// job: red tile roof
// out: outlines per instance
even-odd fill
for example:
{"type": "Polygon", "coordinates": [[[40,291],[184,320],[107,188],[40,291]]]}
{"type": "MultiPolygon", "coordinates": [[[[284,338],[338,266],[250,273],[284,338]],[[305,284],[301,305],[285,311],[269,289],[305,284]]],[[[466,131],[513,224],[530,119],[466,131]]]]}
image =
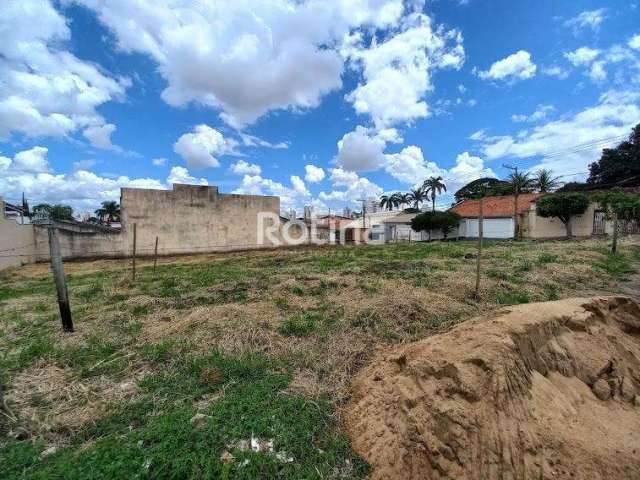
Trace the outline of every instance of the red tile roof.
{"type": "MultiPolygon", "coordinates": [[[[514,202],[514,195],[506,196],[493,196],[484,198],[484,217],[491,218],[509,217],[513,216],[514,202]]],[[[450,210],[466,218],[474,218],[479,216],[479,200],[465,200],[452,207],[450,210]]],[[[532,202],[543,194],[538,193],[527,193],[519,195],[518,201],[518,213],[522,213],[529,209],[532,202]]]]}

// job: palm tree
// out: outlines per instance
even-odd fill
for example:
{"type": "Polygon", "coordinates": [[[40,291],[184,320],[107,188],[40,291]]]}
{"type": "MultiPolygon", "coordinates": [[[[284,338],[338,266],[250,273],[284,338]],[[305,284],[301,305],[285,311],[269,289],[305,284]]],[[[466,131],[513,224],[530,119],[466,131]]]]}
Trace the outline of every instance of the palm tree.
{"type": "Polygon", "coordinates": [[[411,194],[409,193],[401,193],[399,199],[400,197],[400,205],[409,205],[411,202],[411,194]]]}
{"type": "Polygon", "coordinates": [[[559,177],[553,177],[553,171],[548,169],[541,169],[535,172],[535,186],[538,191],[542,193],[547,193],[552,191],[556,189],[559,185],[559,177]]]}
{"type": "Polygon", "coordinates": [[[395,193],[394,194],[388,195],[381,195],[379,204],[383,209],[392,210],[396,207],[398,206],[398,200],[395,193]]]}
{"type": "Polygon", "coordinates": [[[447,192],[446,186],[441,176],[435,177],[432,176],[424,181],[422,187],[426,195],[430,194],[432,202],[432,211],[435,211],[435,202],[436,196],[440,194],[443,191],[447,192]]]}
{"type": "Polygon", "coordinates": [[[518,208],[518,201],[520,193],[527,193],[531,192],[535,189],[536,181],[535,179],[531,177],[529,172],[524,173],[518,172],[517,170],[508,177],[509,183],[514,195],[514,211],[513,215],[514,227],[514,239],[517,240],[519,235],[518,208]]]}
{"type": "Polygon", "coordinates": [[[405,202],[405,195],[400,192],[396,192],[392,194],[392,197],[394,201],[395,207],[400,208],[405,202]]]}
{"type": "Polygon", "coordinates": [[[114,201],[102,201],[102,207],[96,210],[95,213],[101,222],[109,223],[120,220],[120,207],[118,203],[114,201]]]}
{"type": "Polygon", "coordinates": [[[418,188],[410,189],[409,193],[407,194],[407,198],[409,201],[414,203],[414,207],[417,209],[419,208],[419,204],[423,202],[427,198],[425,193],[421,186],[418,188]]]}
{"type": "Polygon", "coordinates": [[[529,172],[524,173],[520,172],[515,172],[510,174],[507,180],[510,184],[511,188],[513,192],[518,194],[523,193],[529,193],[536,189],[536,179],[532,177],[529,172]]]}

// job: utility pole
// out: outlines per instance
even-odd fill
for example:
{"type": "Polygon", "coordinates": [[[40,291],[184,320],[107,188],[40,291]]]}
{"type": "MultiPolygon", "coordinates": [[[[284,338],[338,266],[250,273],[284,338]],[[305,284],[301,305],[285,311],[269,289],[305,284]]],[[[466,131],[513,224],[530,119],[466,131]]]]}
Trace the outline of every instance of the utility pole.
{"type": "Polygon", "coordinates": [[[511,170],[514,172],[514,208],[514,213],[513,217],[514,223],[514,240],[519,240],[519,232],[518,209],[519,187],[517,182],[518,172],[518,167],[506,164],[502,164],[504,168],[511,170]]]}
{"type": "Polygon", "coordinates": [[[137,240],[136,229],[137,225],[135,222],[133,225],[133,244],[132,265],[132,277],[133,281],[135,281],[136,273],[136,246],[137,240]]]}
{"type": "Polygon", "coordinates": [[[74,331],[68,297],[68,293],[67,289],[59,243],[57,232],[54,225],[48,227],[48,233],[50,252],[51,267],[56,287],[57,295],[63,330],[65,332],[72,332],[74,331]]]}
{"type": "Polygon", "coordinates": [[[476,299],[480,299],[480,287],[481,265],[482,248],[483,238],[484,205],[484,192],[479,200],[478,234],[477,254],[476,273],[475,295],[476,299]]]}
{"type": "Polygon", "coordinates": [[[363,228],[366,228],[366,210],[365,205],[366,199],[362,198],[364,199],[357,199],[357,200],[362,202],[362,212],[363,224],[363,228]]]}
{"type": "Polygon", "coordinates": [[[155,274],[157,262],[158,244],[158,236],[156,236],[155,240],[154,257],[153,270],[154,274],[155,274]]]}

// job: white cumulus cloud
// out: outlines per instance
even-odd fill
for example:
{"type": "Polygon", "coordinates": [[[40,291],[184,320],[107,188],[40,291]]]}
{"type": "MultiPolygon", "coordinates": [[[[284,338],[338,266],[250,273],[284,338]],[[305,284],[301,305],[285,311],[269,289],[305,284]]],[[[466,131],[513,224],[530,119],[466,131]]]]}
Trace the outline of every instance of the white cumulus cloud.
{"type": "Polygon", "coordinates": [[[433,89],[431,77],[434,70],[445,68],[461,68],[465,58],[462,35],[456,30],[445,31],[440,28],[434,29],[430,18],[425,14],[415,13],[408,16],[388,38],[379,42],[375,40],[365,47],[360,34],[353,35],[345,45],[343,53],[355,68],[362,70],[363,81],[346,97],[353,105],[357,113],[369,115],[378,127],[399,123],[405,123],[429,115],[428,103],[424,99],[426,93],[433,89]]]}
{"type": "Polygon", "coordinates": [[[386,28],[398,21],[404,10],[402,0],[348,1],[335,0],[329,1],[264,0],[257,2],[250,0],[239,0],[232,2],[194,2],[190,0],[134,0],[110,2],[99,0],[74,0],[94,11],[102,23],[113,32],[119,48],[128,52],[139,52],[152,58],[168,85],[161,97],[172,106],[180,106],[193,102],[221,110],[221,117],[229,124],[239,127],[253,122],[270,111],[281,109],[302,109],[317,106],[324,95],[342,86],[343,59],[337,49],[340,40],[354,27],[386,28]]]}
{"type": "Polygon", "coordinates": [[[283,212],[292,208],[302,208],[308,201],[309,192],[304,188],[304,183],[298,176],[291,176],[292,187],[288,187],[277,181],[257,175],[250,175],[246,174],[243,178],[240,185],[233,192],[238,194],[259,195],[271,195],[280,197],[280,207],[283,212]]]}
{"type": "Polygon", "coordinates": [[[78,212],[93,212],[103,200],[120,200],[120,187],[149,188],[162,189],[167,188],[167,183],[195,183],[206,184],[206,179],[194,179],[184,167],[174,167],[166,183],[153,178],[131,178],[127,176],[100,175],[88,170],[93,162],[76,162],[78,168],[69,173],[57,173],[52,171],[47,159],[48,150],[44,147],[37,146],[30,149],[17,152],[11,161],[8,157],[0,157],[0,168],[3,172],[0,176],[0,193],[9,198],[20,198],[23,192],[32,205],[43,202],[69,204],[78,212]]]}
{"type": "Polygon", "coordinates": [[[325,173],[324,169],[308,163],[305,167],[305,180],[310,183],[316,183],[322,181],[325,177],[325,173]]]}
{"type": "Polygon", "coordinates": [[[208,181],[204,178],[197,178],[191,175],[186,168],[179,166],[173,166],[171,170],[167,179],[167,183],[171,185],[175,183],[178,184],[203,185],[208,185],[208,181]]]}
{"type": "Polygon", "coordinates": [[[116,125],[112,124],[104,124],[102,125],[93,125],[88,127],[83,131],[83,135],[88,139],[92,146],[107,150],[120,150],[117,146],[112,143],[111,136],[116,129],[116,125]]]}
{"type": "Polygon", "coordinates": [[[355,130],[344,135],[342,139],[338,142],[338,153],[335,160],[337,164],[347,170],[356,171],[367,171],[376,170],[384,164],[385,159],[383,151],[385,147],[386,143],[384,139],[379,137],[375,133],[363,126],[357,126],[355,130]]]}
{"type": "Polygon", "coordinates": [[[598,56],[600,54],[600,50],[587,47],[583,46],[571,52],[566,52],[564,55],[574,66],[587,65],[594,61],[598,56]]]}
{"type": "Polygon", "coordinates": [[[436,163],[425,161],[422,150],[418,147],[413,145],[406,147],[398,153],[385,155],[385,171],[398,180],[405,184],[410,185],[420,184],[427,178],[431,176],[439,176],[443,175],[444,171],[438,167],[436,163]]]}
{"type": "Polygon", "coordinates": [[[599,158],[602,148],[620,141],[640,120],[640,93],[633,91],[608,91],[601,95],[598,103],[571,116],[542,124],[515,137],[506,135],[482,138],[484,156],[489,159],[495,159],[512,157],[517,158],[528,158],[543,157],[540,163],[557,171],[569,171],[573,172],[584,171],[589,164],[599,158]]]}
{"type": "Polygon", "coordinates": [[[112,148],[110,141],[106,141],[110,127],[96,109],[106,102],[122,99],[130,82],[123,78],[115,78],[93,64],[81,60],[62,48],[72,37],[66,20],[47,0],[0,1],[0,95],[0,139],[5,139],[15,132],[31,137],[44,136],[64,137],[84,129],[90,141],[95,140],[94,146],[112,148]],[[102,131],[102,136],[95,130],[107,126],[107,131],[102,131]]]}
{"type": "Polygon", "coordinates": [[[243,160],[239,160],[230,166],[230,170],[234,173],[240,175],[246,175],[244,174],[253,175],[261,175],[261,167],[258,165],[249,163],[243,160]]]}
{"type": "Polygon", "coordinates": [[[225,139],[221,132],[204,124],[196,125],[193,132],[184,134],[178,139],[174,145],[174,151],[182,157],[190,167],[196,168],[217,167],[221,164],[216,156],[233,153],[236,142],[230,139],[225,139]]]}
{"type": "Polygon", "coordinates": [[[528,79],[534,76],[536,72],[537,66],[531,61],[531,53],[521,50],[513,54],[492,64],[489,70],[478,72],[481,79],[513,81],[528,79]]]}
{"type": "Polygon", "coordinates": [[[372,197],[377,198],[383,193],[383,189],[365,177],[360,177],[354,172],[345,170],[341,168],[330,169],[330,177],[334,190],[327,192],[323,191],[319,193],[319,199],[324,202],[331,202],[338,205],[350,204],[353,205],[357,204],[359,199],[368,198],[372,197]]]}

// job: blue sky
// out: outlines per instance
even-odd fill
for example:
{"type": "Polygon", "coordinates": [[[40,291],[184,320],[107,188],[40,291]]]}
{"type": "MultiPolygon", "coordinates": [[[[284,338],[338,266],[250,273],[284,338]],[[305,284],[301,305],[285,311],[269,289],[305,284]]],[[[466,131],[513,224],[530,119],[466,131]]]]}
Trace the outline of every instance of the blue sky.
{"type": "Polygon", "coordinates": [[[526,169],[550,168],[567,180],[584,178],[589,163],[597,158],[602,147],[619,142],[640,119],[640,8],[631,1],[418,1],[384,0],[336,1],[186,1],[10,0],[0,3],[0,195],[14,201],[24,192],[30,200],[70,203],[79,211],[92,211],[104,200],[118,198],[121,185],[164,189],[172,182],[209,183],[226,192],[280,195],[283,209],[312,204],[319,210],[357,207],[357,199],[410,188],[432,174],[444,176],[450,191],[439,203],[447,205],[455,189],[479,176],[505,176],[504,162],[526,169]]]}

